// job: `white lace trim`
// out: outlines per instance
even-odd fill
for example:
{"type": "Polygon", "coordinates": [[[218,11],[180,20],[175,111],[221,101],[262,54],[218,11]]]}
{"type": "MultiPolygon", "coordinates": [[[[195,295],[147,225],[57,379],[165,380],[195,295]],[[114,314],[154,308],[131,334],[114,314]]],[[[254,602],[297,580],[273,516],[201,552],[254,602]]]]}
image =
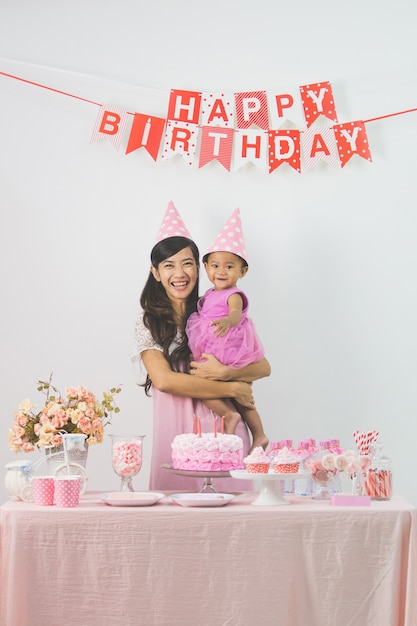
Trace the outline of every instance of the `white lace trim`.
{"type": "MultiPolygon", "coordinates": [[[[141,310],[136,321],[134,332],[134,341],[131,359],[133,364],[135,380],[137,384],[144,384],[146,377],[146,370],[143,365],[141,357],[142,352],[153,349],[163,352],[163,348],[154,340],[150,331],[144,324],[143,319],[143,313],[141,310]]],[[[178,346],[182,336],[180,331],[178,331],[176,338],[170,346],[170,353],[178,346]]]]}

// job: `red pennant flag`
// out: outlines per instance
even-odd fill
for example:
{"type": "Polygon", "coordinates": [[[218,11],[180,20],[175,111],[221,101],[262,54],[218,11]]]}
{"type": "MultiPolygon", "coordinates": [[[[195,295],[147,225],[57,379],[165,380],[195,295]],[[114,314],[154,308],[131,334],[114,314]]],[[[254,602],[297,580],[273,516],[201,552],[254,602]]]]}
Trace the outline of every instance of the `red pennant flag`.
{"type": "Polygon", "coordinates": [[[284,163],[288,163],[293,168],[300,173],[301,171],[300,135],[300,130],[279,130],[275,131],[269,131],[269,174],[284,163]]]}
{"type": "Polygon", "coordinates": [[[338,122],[332,90],[332,88],[329,82],[322,82],[324,83],[319,83],[301,86],[300,89],[306,123],[308,128],[316,121],[318,117],[322,115],[334,122],[338,122]]]}
{"type": "Polygon", "coordinates": [[[199,122],[201,103],[201,93],[197,92],[171,89],[168,110],[168,120],[177,121],[193,124],[198,124],[199,122]]]}
{"type": "Polygon", "coordinates": [[[215,127],[205,126],[202,130],[199,163],[199,168],[216,159],[220,164],[224,166],[227,171],[230,171],[232,153],[234,129],[215,127]]]}
{"type": "Polygon", "coordinates": [[[334,126],[335,135],[340,161],[342,168],[348,162],[351,157],[356,154],[372,163],[372,159],[370,151],[364,121],[356,121],[334,126]]]}
{"type": "Polygon", "coordinates": [[[164,131],[166,120],[162,118],[154,117],[139,113],[135,113],[126,151],[126,155],[142,147],[144,147],[156,162],[159,149],[164,131]]]}
{"type": "Polygon", "coordinates": [[[237,129],[248,129],[254,124],[265,130],[269,129],[268,103],[266,91],[254,91],[252,92],[245,92],[235,93],[235,102],[237,125],[237,129]]]}

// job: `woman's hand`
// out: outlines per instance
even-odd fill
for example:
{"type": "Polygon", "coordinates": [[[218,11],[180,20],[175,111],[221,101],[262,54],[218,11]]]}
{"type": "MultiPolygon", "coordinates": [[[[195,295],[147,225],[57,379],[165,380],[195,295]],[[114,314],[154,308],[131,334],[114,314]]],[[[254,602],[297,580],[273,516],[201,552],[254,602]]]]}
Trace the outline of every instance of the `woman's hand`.
{"type": "Polygon", "coordinates": [[[204,353],[202,356],[203,361],[192,361],[190,364],[190,374],[202,378],[221,381],[236,381],[251,382],[269,376],[271,372],[271,368],[269,363],[265,357],[260,361],[253,363],[239,369],[229,367],[221,363],[217,358],[210,354],[204,353]]]}
{"type": "Polygon", "coordinates": [[[190,364],[190,373],[191,375],[212,380],[223,380],[225,381],[229,379],[228,374],[229,367],[225,366],[215,357],[213,355],[204,353],[202,356],[203,361],[192,361],[190,364]]]}
{"type": "Polygon", "coordinates": [[[251,409],[255,409],[255,403],[251,383],[239,382],[235,384],[239,385],[238,386],[237,393],[234,398],[238,404],[251,409]]]}

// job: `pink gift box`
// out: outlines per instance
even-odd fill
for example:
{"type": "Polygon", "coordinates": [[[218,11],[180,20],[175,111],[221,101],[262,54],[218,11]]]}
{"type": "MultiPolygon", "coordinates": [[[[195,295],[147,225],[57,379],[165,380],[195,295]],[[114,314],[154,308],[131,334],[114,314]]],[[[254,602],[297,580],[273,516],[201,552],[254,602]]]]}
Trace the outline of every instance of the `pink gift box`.
{"type": "Polygon", "coordinates": [[[336,506],[370,506],[371,500],[370,496],[364,495],[335,494],[331,496],[330,504],[336,506]]]}

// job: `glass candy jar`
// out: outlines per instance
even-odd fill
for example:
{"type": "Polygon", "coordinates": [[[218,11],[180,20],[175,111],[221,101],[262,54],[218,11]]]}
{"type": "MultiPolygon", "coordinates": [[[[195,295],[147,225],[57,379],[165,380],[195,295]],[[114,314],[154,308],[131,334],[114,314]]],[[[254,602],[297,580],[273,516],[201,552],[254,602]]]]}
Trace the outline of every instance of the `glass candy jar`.
{"type": "Polygon", "coordinates": [[[120,491],[125,492],[134,491],[132,482],[133,477],[137,475],[142,466],[142,451],[144,435],[129,435],[125,436],[117,435],[110,435],[112,443],[112,467],[116,474],[121,478],[120,491]]]}
{"type": "Polygon", "coordinates": [[[339,490],[336,482],[338,477],[339,470],[336,466],[336,459],[337,455],[331,452],[329,442],[320,442],[320,449],[306,460],[304,464],[305,468],[311,472],[311,478],[315,486],[313,499],[322,500],[330,500],[331,496],[339,490]]]}
{"type": "Polygon", "coordinates": [[[370,447],[371,463],[364,479],[363,494],[368,495],[373,499],[378,500],[387,500],[391,498],[392,494],[392,476],[391,461],[387,456],[383,455],[383,444],[377,442],[373,442],[370,447]]]}

